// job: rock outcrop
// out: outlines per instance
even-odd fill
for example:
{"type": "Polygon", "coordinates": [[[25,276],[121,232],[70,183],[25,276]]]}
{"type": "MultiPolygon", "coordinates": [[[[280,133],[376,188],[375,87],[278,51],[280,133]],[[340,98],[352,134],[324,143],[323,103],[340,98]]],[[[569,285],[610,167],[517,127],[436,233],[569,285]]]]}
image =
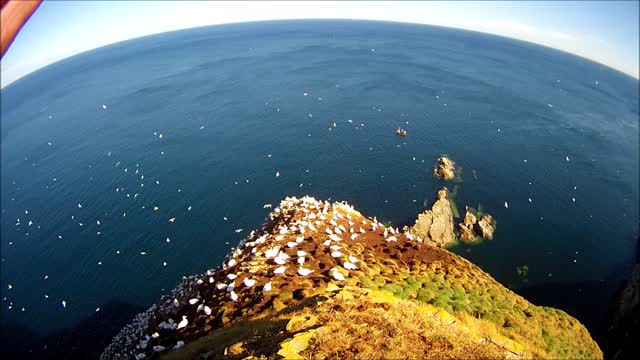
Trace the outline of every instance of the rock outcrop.
{"type": "Polygon", "coordinates": [[[493,239],[494,232],[496,227],[495,221],[492,216],[488,214],[484,214],[478,223],[478,228],[479,226],[481,236],[486,239],[490,240],[493,239]]]}
{"type": "MultiPolygon", "coordinates": [[[[329,203],[306,197],[284,199],[258,230],[254,231],[233,250],[219,267],[198,275],[183,278],[179,285],[120,332],[102,354],[101,359],[123,359],[162,358],[167,359],[240,358],[291,359],[338,357],[435,359],[454,358],[602,358],[602,353],[583,325],[562,311],[532,304],[503,286],[472,263],[446,250],[429,245],[363,215],[345,203],[329,203]]],[[[432,213],[446,213],[446,191],[439,194],[440,205],[432,213]]]]}
{"type": "Polygon", "coordinates": [[[459,228],[460,238],[463,241],[468,242],[472,242],[476,240],[477,236],[474,230],[474,226],[476,225],[477,221],[475,214],[468,208],[467,208],[463,222],[458,224],[459,228]]]}
{"type": "Polygon", "coordinates": [[[455,178],[455,163],[447,157],[443,156],[438,159],[434,168],[434,174],[435,176],[445,180],[451,180],[455,178]]]}
{"type": "Polygon", "coordinates": [[[444,188],[439,190],[437,196],[438,198],[430,210],[425,211],[419,215],[415,223],[412,227],[404,227],[405,234],[409,234],[410,237],[433,246],[444,247],[456,241],[454,230],[453,213],[448,198],[448,190],[444,188]]]}
{"type": "Polygon", "coordinates": [[[491,215],[478,212],[471,208],[467,207],[463,222],[458,224],[459,234],[460,240],[468,243],[472,243],[481,237],[490,241],[493,237],[496,227],[495,221],[491,215]],[[478,222],[477,217],[481,217],[478,222]]]}

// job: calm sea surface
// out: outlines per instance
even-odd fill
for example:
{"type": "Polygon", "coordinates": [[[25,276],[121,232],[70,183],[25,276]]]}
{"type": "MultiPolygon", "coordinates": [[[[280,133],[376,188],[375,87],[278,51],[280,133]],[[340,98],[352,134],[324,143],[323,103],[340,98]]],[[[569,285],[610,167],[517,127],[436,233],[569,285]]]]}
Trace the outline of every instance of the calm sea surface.
{"type": "MultiPolygon", "coordinates": [[[[216,26],[162,34],[106,46],[49,66],[1,90],[1,318],[30,328],[41,334],[76,324],[112,300],[148,307],[183,276],[218,266],[230,248],[260,224],[269,210],[262,207],[290,195],[347,201],[364,213],[403,226],[431,204],[437,190],[445,184],[431,176],[432,164],[440,154],[447,154],[463,167],[462,182],[446,184],[451,190],[458,184],[457,207],[480,205],[498,220],[497,234],[492,242],[453,248],[510,287],[539,295],[551,288],[583,290],[581,283],[595,286],[598,297],[554,294],[555,303],[583,320],[590,315],[570,310],[609,299],[614,281],[626,275],[635,254],[639,217],[639,81],[596,63],[536,45],[478,33],[415,25],[352,21],[289,21],[216,26]],[[528,276],[520,277],[515,268],[528,265],[528,276]],[[394,135],[397,126],[409,132],[403,139],[394,135]]],[[[607,311],[602,305],[589,312],[607,311]]]]}

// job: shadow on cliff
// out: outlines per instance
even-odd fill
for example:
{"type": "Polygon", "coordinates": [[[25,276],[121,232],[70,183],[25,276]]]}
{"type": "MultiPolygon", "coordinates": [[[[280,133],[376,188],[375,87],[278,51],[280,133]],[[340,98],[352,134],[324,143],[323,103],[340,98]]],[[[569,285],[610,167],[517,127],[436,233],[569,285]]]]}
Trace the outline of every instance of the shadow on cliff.
{"type": "Polygon", "coordinates": [[[112,301],[100,306],[101,310],[81,321],[73,327],[57,331],[44,336],[40,336],[25,326],[12,322],[3,323],[1,327],[2,336],[0,338],[0,353],[3,359],[97,359],[112,339],[126,324],[130,323],[135,315],[146,309],[142,307],[117,301],[112,301]]]}
{"type": "Polygon", "coordinates": [[[536,305],[552,307],[563,310],[583,323],[598,344],[602,344],[604,332],[608,319],[607,309],[610,307],[613,300],[613,294],[620,285],[620,281],[585,281],[587,282],[569,283],[552,283],[514,289],[514,291],[536,305]]]}
{"type": "MultiPolygon", "coordinates": [[[[626,285],[634,264],[619,264],[604,281],[589,281],[573,283],[551,283],[519,288],[514,291],[536,305],[554,307],[563,310],[581,321],[589,331],[594,340],[598,343],[605,353],[605,358],[610,358],[624,346],[618,343],[620,335],[616,333],[616,329],[611,330],[612,322],[614,315],[619,312],[619,296],[626,285]]],[[[622,319],[623,326],[619,326],[618,333],[626,331],[638,333],[637,320],[634,324],[630,319],[622,319]]],[[[623,354],[635,353],[635,345],[630,353],[628,345],[623,354]]],[[[639,238],[637,252],[640,261],[640,240],[639,238]]],[[[630,313],[638,313],[637,304],[632,304],[637,308],[630,313]]],[[[625,355],[616,358],[625,358],[625,355]]]]}

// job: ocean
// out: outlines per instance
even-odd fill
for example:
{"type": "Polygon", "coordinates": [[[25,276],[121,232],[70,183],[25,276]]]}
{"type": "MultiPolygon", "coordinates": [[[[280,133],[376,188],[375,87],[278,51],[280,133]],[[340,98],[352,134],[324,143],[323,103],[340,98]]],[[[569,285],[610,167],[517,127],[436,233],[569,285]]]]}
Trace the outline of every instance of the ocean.
{"type": "Polygon", "coordinates": [[[562,52],[509,38],[439,27],[385,22],[312,20],[245,23],[183,30],[130,40],[83,53],[43,68],[1,90],[1,316],[4,329],[20,327],[41,335],[74,326],[114,302],[147,308],[185,276],[219,266],[225,254],[264,219],[280,200],[289,195],[349,202],[366,215],[401,226],[412,222],[432,202],[439,187],[458,188],[455,201],[460,211],[479,204],[498,221],[495,239],[474,246],[460,245],[451,249],[488,271],[497,280],[538,303],[563,308],[595,331],[620,280],[630,272],[639,235],[639,81],[600,64],[562,52]],[[462,167],[461,182],[444,182],[431,175],[434,161],[445,153],[462,167]],[[406,138],[394,135],[398,126],[408,130],[406,138]],[[525,276],[516,269],[525,265],[529,268],[525,276]]]}

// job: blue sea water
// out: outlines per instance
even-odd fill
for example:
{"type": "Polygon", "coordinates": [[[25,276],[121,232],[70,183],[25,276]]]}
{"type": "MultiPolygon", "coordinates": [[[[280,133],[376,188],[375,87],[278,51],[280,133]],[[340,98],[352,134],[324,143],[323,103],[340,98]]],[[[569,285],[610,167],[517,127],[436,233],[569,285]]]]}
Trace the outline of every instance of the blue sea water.
{"type": "MultiPolygon", "coordinates": [[[[639,219],[639,81],[586,59],[528,43],[484,34],[429,26],[365,21],[280,21],[215,26],[161,34],[107,46],[55,63],[1,90],[1,315],[3,323],[18,323],[42,334],[75,324],[113,300],[144,306],[150,305],[184,276],[218,266],[231,247],[262,222],[269,210],[262,207],[290,195],[347,201],[365,214],[399,225],[408,224],[432,202],[439,187],[458,185],[457,207],[480,205],[498,220],[496,238],[475,246],[460,246],[453,249],[514,289],[555,286],[581,289],[579,284],[595,284],[604,301],[613,294],[611,284],[626,275],[635,253],[639,219]],[[432,165],[440,154],[447,154],[463,167],[461,183],[444,183],[432,176],[432,165]],[[528,265],[528,276],[520,278],[515,268],[528,265]],[[396,127],[406,128],[408,137],[395,136],[396,127]]],[[[586,295],[570,301],[597,302],[586,295]]],[[[572,312],[583,321],[588,314],[572,312]]]]}

